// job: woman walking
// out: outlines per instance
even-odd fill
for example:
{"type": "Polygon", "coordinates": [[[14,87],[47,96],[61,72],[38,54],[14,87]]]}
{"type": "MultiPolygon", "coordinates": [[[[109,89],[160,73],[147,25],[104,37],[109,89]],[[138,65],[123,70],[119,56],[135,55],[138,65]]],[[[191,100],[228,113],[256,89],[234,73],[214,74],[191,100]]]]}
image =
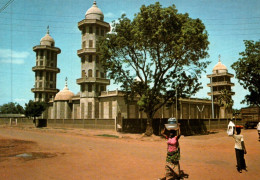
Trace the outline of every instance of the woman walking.
{"type": "Polygon", "coordinates": [[[233,134],[233,138],[235,139],[235,149],[237,164],[237,171],[240,173],[242,173],[242,169],[243,170],[247,171],[246,166],[245,160],[244,158],[244,154],[248,153],[247,152],[245,146],[244,139],[242,134],[241,133],[240,135],[242,126],[235,126],[236,134],[233,134]]]}
{"type": "Polygon", "coordinates": [[[179,130],[170,130],[170,133],[169,138],[167,142],[167,153],[165,169],[166,173],[166,180],[179,178],[180,174],[180,167],[179,163],[180,157],[180,152],[179,143],[178,141],[181,135],[176,135],[179,130]]]}

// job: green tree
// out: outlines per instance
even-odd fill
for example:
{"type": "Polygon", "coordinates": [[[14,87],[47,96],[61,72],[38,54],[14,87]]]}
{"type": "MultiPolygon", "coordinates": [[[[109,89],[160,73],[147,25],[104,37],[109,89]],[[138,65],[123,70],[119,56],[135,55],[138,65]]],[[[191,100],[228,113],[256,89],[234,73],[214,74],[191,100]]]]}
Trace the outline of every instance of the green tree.
{"type": "Polygon", "coordinates": [[[200,19],[191,19],[188,14],[184,14],[178,13],[174,5],[164,8],[158,2],[147,6],[143,5],[140,9],[140,12],[131,20],[124,15],[118,19],[118,22],[113,22],[112,33],[107,34],[104,38],[99,39],[98,50],[102,63],[109,77],[121,85],[121,90],[125,91],[126,100],[133,99],[133,97],[141,97],[138,101],[139,108],[147,114],[147,120],[146,135],[153,135],[152,120],[157,110],[175,97],[176,87],[178,88],[178,97],[188,96],[195,93],[201,88],[201,83],[197,81],[209,63],[208,61],[199,61],[209,56],[207,52],[209,43],[208,39],[208,35],[203,24],[200,19]]]}
{"type": "Polygon", "coordinates": [[[245,96],[245,99],[241,102],[243,103],[247,102],[245,103],[252,105],[256,105],[260,108],[260,41],[255,41],[257,42],[246,40],[244,42],[245,46],[245,50],[244,52],[240,52],[239,55],[243,57],[241,57],[234,63],[230,66],[235,70],[236,74],[236,78],[237,78],[239,83],[243,86],[243,88],[249,91],[249,94],[245,96]]]}
{"type": "Polygon", "coordinates": [[[42,115],[42,114],[45,110],[47,106],[45,102],[35,102],[31,100],[29,102],[25,104],[25,116],[28,117],[33,117],[33,122],[35,125],[36,127],[36,117],[38,117],[42,115]]]}
{"type": "Polygon", "coordinates": [[[226,110],[231,110],[232,107],[234,102],[231,96],[232,96],[232,95],[230,91],[226,89],[224,89],[220,91],[220,95],[218,99],[218,102],[219,106],[225,107],[225,116],[227,116],[226,112],[228,111],[226,110]]]}
{"type": "Polygon", "coordinates": [[[24,108],[20,105],[17,103],[10,102],[6,104],[4,104],[1,106],[0,107],[0,114],[23,114],[24,112],[24,108]]]}

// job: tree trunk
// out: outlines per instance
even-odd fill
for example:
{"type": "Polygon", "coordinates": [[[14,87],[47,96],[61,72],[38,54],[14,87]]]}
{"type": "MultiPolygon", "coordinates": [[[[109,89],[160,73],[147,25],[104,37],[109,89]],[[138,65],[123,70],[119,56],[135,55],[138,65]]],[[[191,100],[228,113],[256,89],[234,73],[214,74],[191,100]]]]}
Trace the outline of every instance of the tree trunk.
{"type": "Polygon", "coordinates": [[[147,115],[147,123],[145,135],[147,136],[151,136],[153,133],[152,120],[153,120],[151,116],[147,115]]]}
{"type": "Polygon", "coordinates": [[[36,118],[34,116],[33,122],[35,126],[36,127],[37,127],[36,124],[36,118]]]}

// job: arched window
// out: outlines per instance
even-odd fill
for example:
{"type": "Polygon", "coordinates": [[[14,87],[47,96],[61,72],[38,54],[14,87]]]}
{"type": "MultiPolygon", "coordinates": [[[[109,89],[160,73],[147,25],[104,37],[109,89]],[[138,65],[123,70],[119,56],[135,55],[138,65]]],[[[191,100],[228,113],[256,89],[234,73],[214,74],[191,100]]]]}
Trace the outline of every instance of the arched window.
{"type": "Polygon", "coordinates": [[[81,77],[85,77],[85,70],[82,70],[81,77]]]}
{"type": "Polygon", "coordinates": [[[89,55],[89,62],[92,62],[92,55],[89,55]]]}
{"type": "Polygon", "coordinates": [[[93,40],[89,40],[89,48],[92,48],[93,46],[93,40]]]}
{"type": "Polygon", "coordinates": [[[89,69],[88,72],[88,77],[92,77],[92,69],[89,69]]]}
{"type": "Polygon", "coordinates": [[[88,84],[88,92],[92,92],[92,84],[88,84]]]}
{"type": "Polygon", "coordinates": [[[100,56],[96,55],[96,62],[98,65],[99,61],[99,57],[100,56]]]}
{"type": "Polygon", "coordinates": [[[93,27],[91,25],[89,28],[89,34],[92,34],[93,32],[93,27]]]}
{"type": "Polygon", "coordinates": [[[84,40],[82,43],[82,49],[86,48],[85,47],[86,42],[84,40]]]}
{"type": "Polygon", "coordinates": [[[96,27],[96,35],[99,35],[99,27],[96,27]]]}

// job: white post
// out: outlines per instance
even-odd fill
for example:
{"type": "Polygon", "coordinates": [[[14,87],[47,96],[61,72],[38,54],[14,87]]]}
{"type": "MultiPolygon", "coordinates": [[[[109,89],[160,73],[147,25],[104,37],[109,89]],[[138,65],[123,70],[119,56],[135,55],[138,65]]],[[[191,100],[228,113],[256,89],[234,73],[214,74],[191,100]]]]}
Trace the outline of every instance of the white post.
{"type": "Polygon", "coordinates": [[[214,108],[213,95],[213,88],[212,75],[211,76],[211,94],[212,108],[212,119],[214,119],[214,108]]]}

